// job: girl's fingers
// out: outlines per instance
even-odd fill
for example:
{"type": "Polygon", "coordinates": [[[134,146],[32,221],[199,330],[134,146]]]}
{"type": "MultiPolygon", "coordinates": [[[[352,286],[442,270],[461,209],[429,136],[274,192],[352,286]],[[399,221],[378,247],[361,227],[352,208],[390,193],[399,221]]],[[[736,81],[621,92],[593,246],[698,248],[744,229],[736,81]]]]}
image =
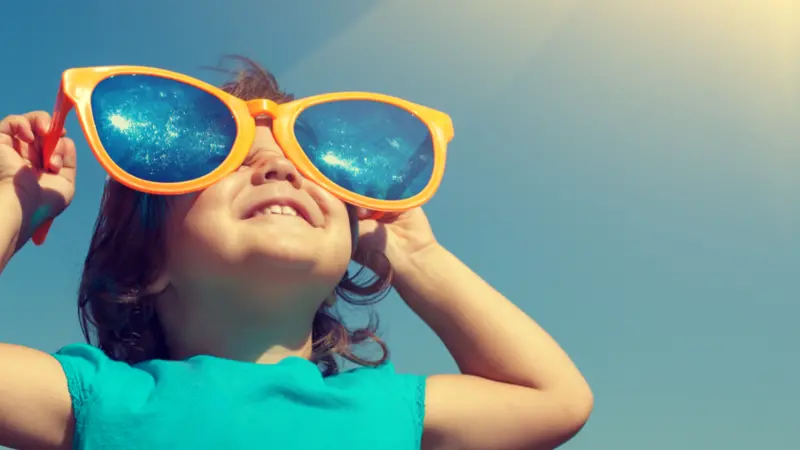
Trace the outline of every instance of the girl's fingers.
{"type": "Polygon", "coordinates": [[[5,146],[9,147],[13,149],[14,145],[14,141],[12,137],[9,135],[4,133],[0,133],[0,146],[5,146]]]}
{"type": "MultiPolygon", "coordinates": [[[[29,158],[35,167],[44,168],[48,166],[43,160],[42,145],[51,125],[51,118],[48,112],[41,111],[35,111],[23,115],[28,119],[31,124],[32,129],[37,138],[37,143],[32,150],[33,155],[29,158]]],[[[56,161],[55,166],[49,169],[56,174],[60,170],[61,164],[61,158],[53,158],[51,154],[51,161],[56,161]]]]}
{"type": "Polygon", "coordinates": [[[359,220],[363,220],[368,219],[371,215],[371,213],[369,209],[359,207],[357,210],[357,216],[359,220]]]}
{"type": "Polygon", "coordinates": [[[391,212],[386,212],[370,210],[365,208],[357,208],[357,216],[359,220],[376,220],[385,222],[386,221],[390,221],[399,216],[401,213],[391,212]]]}
{"type": "Polygon", "coordinates": [[[25,160],[29,162],[32,167],[37,168],[42,168],[42,156],[39,147],[35,142],[31,144],[24,144],[19,146],[18,150],[21,157],[25,160]]]}
{"type": "Polygon", "coordinates": [[[54,150],[50,160],[51,170],[54,173],[58,173],[62,168],[75,170],[77,161],[76,154],[76,148],[73,140],[65,137],[59,140],[54,150]]]}
{"type": "Polygon", "coordinates": [[[26,117],[19,115],[11,115],[0,121],[0,133],[17,139],[28,144],[32,144],[36,138],[32,128],[31,123],[26,117]]]}
{"type": "Polygon", "coordinates": [[[46,112],[42,111],[36,111],[25,114],[24,116],[31,124],[32,129],[34,133],[37,137],[42,137],[46,135],[49,130],[51,119],[50,114],[46,112]]]}

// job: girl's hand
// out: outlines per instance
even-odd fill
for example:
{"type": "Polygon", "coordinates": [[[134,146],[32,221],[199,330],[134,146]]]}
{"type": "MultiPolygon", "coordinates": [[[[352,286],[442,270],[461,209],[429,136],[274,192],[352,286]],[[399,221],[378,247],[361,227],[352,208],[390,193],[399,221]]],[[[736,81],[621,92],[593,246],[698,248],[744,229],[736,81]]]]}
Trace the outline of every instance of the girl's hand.
{"type": "MultiPolygon", "coordinates": [[[[383,268],[374,266],[380,265],[380,261],[369,257],[370,253],[377,252],[383,253],[388,259],[391,264],[396,279],[401,279],[412,271],[415,265],[415,259],[429,251],[439,246],[426,215],[420,207],[399,214],[393,215],[387,215],[378,220],[360,220],[359,241],[356,259],[377,272],[384,272],[383,268]]],[[[368,217],[367,211],[360,211],[359,217],[368,217]]]]}
{"type": "Polygon", "coordinates": [[[50,115],[45,112],[31,112],[23,115],[12,115],[0,120],[0,195],[13,197],[11,201],[3,201],[4,205],[10,204],[19,206],[19,213],[0,218],[0,220],[16,220],[23,234],[18,245],[22,245],[39,224],[58,215],[69,205],[73,198],[76,169],[75,143],[67,137],[61,137],[52,155],[50,162],[50,170],[45,170],[42,158],[42,143],[50,125],[50,115]]]}

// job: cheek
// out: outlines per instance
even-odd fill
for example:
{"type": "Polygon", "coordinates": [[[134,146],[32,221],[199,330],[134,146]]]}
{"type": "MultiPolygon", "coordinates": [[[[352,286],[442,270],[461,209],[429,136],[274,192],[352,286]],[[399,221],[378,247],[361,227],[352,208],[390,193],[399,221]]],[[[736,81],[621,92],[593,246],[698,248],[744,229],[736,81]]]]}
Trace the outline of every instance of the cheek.
{"type": "Polygon", "coordinates": [[[225,203],[211,195],[201,194],[176,198],[168,219],[167,246],[170,270],[179,272],[218,271],[225,266],[222,261],[236,259],[237,246],[233,238],[231,219],[225,208],[225,203]]]}
{"type": "Polygon", "coordinates": [[[346,204],[331,194],[319,188],[319,196],[323,201],[328,212],[329,220],[329,226],[343,241],[347,241],[348,246],[351,245],[350,240],[352,231],[349,214],[346,204]]]}
{"type": "Polygon", "coordinates": [[[353,251],[354,239],[358,240],[358,224],[357,220],[351,225],[349,214],[347,208],[343,203],[339,202],[337,209],[334,222],[337,233],[336,245],[337,249],[338,259],[345,260],[349,264],[353,251]]]}

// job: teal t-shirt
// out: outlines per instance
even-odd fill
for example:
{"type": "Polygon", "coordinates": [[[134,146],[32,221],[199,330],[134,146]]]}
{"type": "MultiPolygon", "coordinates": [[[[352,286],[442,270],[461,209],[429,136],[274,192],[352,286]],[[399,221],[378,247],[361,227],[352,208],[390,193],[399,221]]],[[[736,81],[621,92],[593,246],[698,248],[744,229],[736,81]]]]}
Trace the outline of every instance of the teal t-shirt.
{"type": "Polygon", "coordinates": [[[67,377],[76,421],[74,448],[95,450],[226,449],[393,450],[420,449],[424,411],[425,379],[419,376],[397,374],[390,363],[374,368],[360,368],[324,378],[315,364],[293,356],[271,365],[247,363],[200,355],[183,361],[153,360],[131,366],[111,359],[95,347],[83,344],[66,346],[54,355],[61,364],[67,377]]]}

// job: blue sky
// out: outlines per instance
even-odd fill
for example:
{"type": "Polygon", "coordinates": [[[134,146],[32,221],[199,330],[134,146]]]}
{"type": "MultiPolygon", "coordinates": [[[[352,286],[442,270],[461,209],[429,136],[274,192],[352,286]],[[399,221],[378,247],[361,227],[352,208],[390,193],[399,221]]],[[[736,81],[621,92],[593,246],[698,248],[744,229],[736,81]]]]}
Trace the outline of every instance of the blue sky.
{"type": "MultiPolygon", "coordinates": [[[[9,2],[3,6],[0,115],[52,108],[61,71],[74,66],[125,64],[158,66],[219,82],[201,68],[226,53],[245,53],[274,71],[284,86],[300,96],[338,90],[367,90],[393,94],[449,112],[457,126],[443,187],[426,209],[441,241],[550,331],[572,356],[594,387],[597,408],[588,426],[566,449],[636,450],[794,448],[800,436],[791,417],[797,418],[800,328],[797,324],[800,251],[800,135],[800,6],[793,0],[659,0],[426,1],[422,0],[264,1],[195,2],[74,0],[70,2],[9,2]]],[[[0,341],[24,344],[50,351],[80,338],[75,305],[77,281],[99,201],[104,174],[89,152],[73,116],[68,124],[79,145],[80,179],[75,204],[53,227],[47,246],[22,250],[0,278],[0,341]]],[[[455,371],[454,363],[432,333],[393,295],[378,308],[398,368],[423,373],[455,371]]]]}

